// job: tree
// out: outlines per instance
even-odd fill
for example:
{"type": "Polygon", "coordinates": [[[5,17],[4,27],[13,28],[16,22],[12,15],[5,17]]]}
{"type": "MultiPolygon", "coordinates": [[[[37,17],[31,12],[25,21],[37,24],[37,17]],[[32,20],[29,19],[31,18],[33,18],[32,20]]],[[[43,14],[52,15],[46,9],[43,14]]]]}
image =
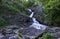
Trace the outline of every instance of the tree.
{"type": "Polygon", "coordinates": [[[59,26],[60,20],[60,14],[59,16],[60,12],[59,14],[60,8],[60,0],[43,0],[41,1],[45,7],[45,10],[44,11],[46,15],[47,20],[51,22],[51,25],[58,26],[59,26]]]}

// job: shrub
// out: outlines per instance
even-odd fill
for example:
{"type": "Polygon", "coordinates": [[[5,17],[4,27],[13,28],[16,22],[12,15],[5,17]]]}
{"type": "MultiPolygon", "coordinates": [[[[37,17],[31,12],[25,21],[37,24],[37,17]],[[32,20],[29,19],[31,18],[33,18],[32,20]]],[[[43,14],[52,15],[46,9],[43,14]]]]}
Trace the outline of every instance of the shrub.
{"type": "Polygon", "coordinates": [[[42,37],[42,39],[57,39],[50,34],[50,33],[44,33],[42,37]]]}
{"type": "Polygon", "coordinates": [[[47,21],[51,22],[51,25],[58,26],[59,26],[60,20],[60,0],[43,0],[41,1],[44,6],[45,6],[45,10],[44,11],[46,15],[45,16],[47,20],[47,21]]]}
{"type": "Polygon", "coordinates": [[[2,18],[0,16],[0,28],[1,28],[9,24],[9,23],[2,18]]]}

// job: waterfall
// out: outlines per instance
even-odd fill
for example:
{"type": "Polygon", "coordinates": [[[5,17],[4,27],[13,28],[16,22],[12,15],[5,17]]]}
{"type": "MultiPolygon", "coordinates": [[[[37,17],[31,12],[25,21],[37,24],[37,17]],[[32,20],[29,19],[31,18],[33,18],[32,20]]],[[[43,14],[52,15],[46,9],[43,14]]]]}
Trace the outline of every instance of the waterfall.
{"type": "Polygon", "coordinates": [[[44,25],[39,23],[36,19],[36,18],[33,17],[34,13],[31,9],[27,9],[30,11],[28,12],[31,12],[30,16],[28,17],[32,18],[33,22],[31,26],[30,24],[30,27],[33,27],[37,29],[45,30],[47,26],[44,25]]]}
{"type": "Polygon", "coordinates": [[[32,14],[28,17],[32,18],[34,14],[34,12],[32,12],[32,14]]]}
{"type": "Polygon", "coordinates": [[[35,13],[31,11],[33,10],[29,9],[28,8],[29,12],[31,12],[30,16],[28,17],[32,18],[34,14],[35,13]]]}

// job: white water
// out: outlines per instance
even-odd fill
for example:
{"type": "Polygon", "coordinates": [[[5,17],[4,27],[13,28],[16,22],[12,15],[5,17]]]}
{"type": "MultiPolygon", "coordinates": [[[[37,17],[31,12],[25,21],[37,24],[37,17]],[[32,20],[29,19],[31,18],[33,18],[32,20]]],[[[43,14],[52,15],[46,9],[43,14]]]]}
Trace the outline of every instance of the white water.
{"type": "Polygon", "coordinates": [[[30,16],[28,17],[32,18],[34,14],[35,13],[30,10],[32,9],[28,9],[30,13],[31,12],[32,12],[30,16]]]}
{"type": "Polygon", "coordinates": [[[32,14],[28,17],[31,17],[32,19],[34,12],[32,12],[32,14]]]}
{"type": "Polygon", "coordinates": [[[33,27],[37,29],[45,30],[47,27],[47,26],[41,24],[33,17],[34,13],[34,11],[33,13],[31,9],[27,9],[31,12],[32,12],[29,17],[32,18],[33,22],[33,24],[29,27],[33,27]]]}

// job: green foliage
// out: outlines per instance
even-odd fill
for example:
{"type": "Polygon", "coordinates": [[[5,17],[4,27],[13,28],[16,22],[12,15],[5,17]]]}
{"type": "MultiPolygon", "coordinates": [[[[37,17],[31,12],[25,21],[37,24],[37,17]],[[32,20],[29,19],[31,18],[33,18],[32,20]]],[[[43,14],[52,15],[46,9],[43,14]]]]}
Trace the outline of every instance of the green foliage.
{"type": "Polygon", "coordinates": [[[44,33],[42,37],[42,39],[57,39],[50,34],[50,33],[44,33]]]}
{"type": "Polygon", "coordinates": [[[16,3],[11,0],[2,0],[3,3],[1,4],[6,7],[7,7],[14,12],[20,12],[19,7],[18,9],[17,3],[16,3]]]}
{"type": "MultiPolygon", "coordinates": [[[[7,12],[8,13],[9,10],[11,12],[14,14],[14,13],[24,13],[24,14],[28,14],[28,12],[25,10],[26,8],[33,7],[34,5],[35,0],[2,0],[2,3],[0,3],[0,7],[1,9],[0,9],[0,14],[5,14],[7,12]],[[5,9],[5,6],[7,9],[5,9]],[[5,13],[4,11],[6,11],[5,13]],[[8,11],[7,11],[8,8],[8,11]],[[2,7],[2,8],[1,7],[2,7]],[[4,8],[4,9],[3,8],[4,8]]],[[[4,26],[8,24],[8,22],[2,18],[0,18],[0,26],[4,26]]]]}
{"type": "Polygon", "coordinates": [[[21,39],[22,37],[22,35],[19,31],[18,35],[18,39],[21,39]]]}
{"type": "Polygon", "coordinates": [[[9,24],[7,21],[0,17],[0,27],[1,29],[4,25],[5,26],[9,24]]]}
{"type": "MultiPolygon", "coordinates": [[[[35,3],[40,4],[41,1],[43,5],[44,5],[45,9],[44,11],[46,15],[45,16],[47,20],[47,21],[51,22],[52,25],[56,25],[56,24],[60,23],[60,12],[59,14],[60,10],[60,0],[2,0],[2,6],[8,7],[11,11],[15,12],[20,13],[28,14],[29,13],[25,10],[26,8],[35,7],[34,3],[37,2],[35,3]]],[[[1,10],[0,9],[0,11],[1,11],[1,10]]]]}
{"type": "Polygon", "coordinates": [[[53,25],[57,24],[58,25],[57,23],[60,23],[60,0],[42,0],[42,4],[45,6],[45,10],[44,11],[46,15],[47,20],[51,22],[52,26],[53,25]]]}
{"type": "Polygon", "coordinates": [[[11,10],[15,12],[22,13],[23,13],[27,14],[28,12],[24,9],[31,7],[35,6],[34,5],[34,2],[36,2],[36,0],[2,0],[2,5],[7,7],[11,10]]]}

